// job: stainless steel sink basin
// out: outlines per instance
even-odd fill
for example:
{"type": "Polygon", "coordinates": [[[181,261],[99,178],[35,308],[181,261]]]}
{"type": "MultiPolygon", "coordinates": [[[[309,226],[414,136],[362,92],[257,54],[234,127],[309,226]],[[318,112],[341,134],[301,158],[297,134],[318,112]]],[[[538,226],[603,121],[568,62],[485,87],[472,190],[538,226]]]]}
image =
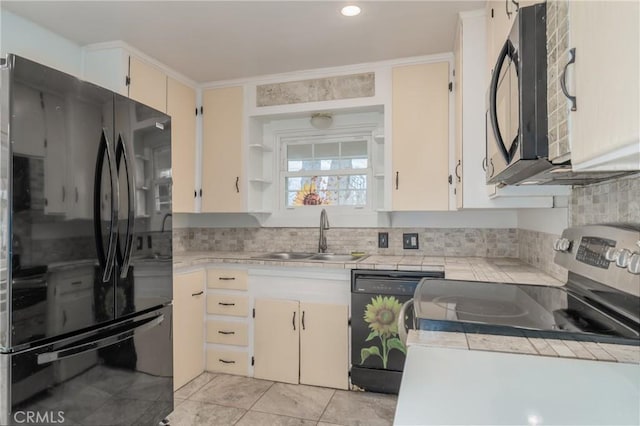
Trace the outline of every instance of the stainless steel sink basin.
{"type": "Polygon", "coordinates": [[[259,255],[252,257],[252,259],[267,260],[302,260],[324,262],[351,262],[360,260],[368,256],[355,256],[348,254],[318,253],[294,252],[273,252],[259,255]]]}
{"type": "Polygon", "coordinates": [[[349,254],[342,254],[322,253],[318,253],[309,258],[309,260],[319,261],[336,262],[345,262],[358,261],[368,256],[356,256],[349,254]]]}
{"type": "Polygon", "coordinates": [[[297,260],[308,259],[315,255],[313,253],[297,252],[272,252],[252,257],[254,259],[277,260],[297,260]]]}

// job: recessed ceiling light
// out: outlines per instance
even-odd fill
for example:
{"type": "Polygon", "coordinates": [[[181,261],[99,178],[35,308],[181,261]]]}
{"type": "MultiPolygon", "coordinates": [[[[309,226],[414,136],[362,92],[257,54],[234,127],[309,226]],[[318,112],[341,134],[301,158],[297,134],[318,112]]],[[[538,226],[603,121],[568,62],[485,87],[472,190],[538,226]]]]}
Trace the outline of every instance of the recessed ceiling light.
{"type": "Polygon", "coordinates": [[[349,5],[344,7],[343,7],[341,11],[342,15],[349,17],[355,16],[359,15],[361,11],[360,7],[359,7],[355,5],[349,5]]]}

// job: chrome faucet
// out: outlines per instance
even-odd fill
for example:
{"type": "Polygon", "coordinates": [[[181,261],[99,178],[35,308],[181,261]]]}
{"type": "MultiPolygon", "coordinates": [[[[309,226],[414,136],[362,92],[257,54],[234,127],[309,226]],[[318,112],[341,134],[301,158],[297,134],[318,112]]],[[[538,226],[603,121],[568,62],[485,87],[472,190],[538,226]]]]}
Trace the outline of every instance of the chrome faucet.
{"type": "Polygon", "coordinates": [[[320,217],[319,236],[318,253],[325,253],[327,249],[327,241],[325,233],[326,230],[330,229],[330,227],[326,210],[322,209],[320,217]]]}

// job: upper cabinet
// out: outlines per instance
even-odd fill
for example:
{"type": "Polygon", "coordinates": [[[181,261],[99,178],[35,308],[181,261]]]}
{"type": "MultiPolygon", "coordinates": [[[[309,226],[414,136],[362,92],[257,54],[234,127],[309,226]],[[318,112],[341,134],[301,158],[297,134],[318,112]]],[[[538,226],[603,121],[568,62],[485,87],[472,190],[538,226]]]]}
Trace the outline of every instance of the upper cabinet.
{"type": "Polygon", "coordinates": [[[245,186],[245,179],[243,163],[244,105],[244,92],[241,86],[210,89],[203,91],[203,133],[202,156],[202,212],[244,212],[243,193],[245,186]]]}
{"type": "Polygon", "coordinates": [[[395,67],[392,71],[392,211],[439,211],[448,210],[449,206],[448,160],[449,142],[449,62],[432,63],[395,67]]]}
{"type": "Polygon", "coordinates": [[[149,64],[134,56],[130,56],[129,63],[129,97],[132,99],[142,103],[162,112],[167,112],[167,75],[161,70],[149,64]]]}
{"type": "MultiPolygon", "coordinates": [[[[195,84],[186,84],[170,76],[175,74],[168,70],[134,49],[121,43],[107,43],[84,47],[84,79],[121,94],[157,110],[168,114],[171,118],[172,158],[172,207],[174,212],[195,212],[197,191],[196,184],[196,93],[195,84]]],[[[72,193],[73,198],[82,200],[82,195],[85,190],[83,182],[91,180],[79,179],[78,194],[72,193]]],[[[94,155],[90,153],[78,153],[79,156],[94,155]]],[[[83,114],[82,109],[77,109],[76,114],[83,114]]],[[[86,119],[95,119],[92,115],[86,119]]],[[[81,211],[85,208],[80,206],[81,211]]]]}
{"type": "MultiPolygon", "coordinates": [[[[570,1],[568,5],[569,49],[575,49],[575,63],[569,65],[570,52],[564,52],[567,77],[573,76],[573,84],[567,83],[568,94],[576,98],[575,108],[569,112],[571,151],[571,159],[574,170],[588,171],[605,170],[640,170],[640,110],[639,106],[640,80],[639,54],[640,50],[640,5],[637,1],[629,2],[592,2],[570,1]]],[[[567,7],[566,2],[558,2],[558,7],[567,7]]],[[[558,71],[561,79],[563,69],[558,71]]]]}
{"type": "Polygon", "coordinates": [[[524,7],[544,2],[540,0],[521,0],[517,2],[510,0],[490,0],[486,2],[487,29],[486,30],[486,50],[488,57],[487,67],[489,71],[486,77],[486,86],[488,86],[499,52],[503,45],[513,25],[519,7],[524,7]]]}
{"type": "Polygon", "coordinates": [[[172,189],[173,201],[173,211],[190,213],[195,211],[196,186],[195,179],[196,149],[196,117],[194,112],[196,103],[196,91],[192,88],[179,82],[172,78],[167,78],[167,113],[172,119],[171,129],[172,145],[172,171],[173,185],[172,189]]]}

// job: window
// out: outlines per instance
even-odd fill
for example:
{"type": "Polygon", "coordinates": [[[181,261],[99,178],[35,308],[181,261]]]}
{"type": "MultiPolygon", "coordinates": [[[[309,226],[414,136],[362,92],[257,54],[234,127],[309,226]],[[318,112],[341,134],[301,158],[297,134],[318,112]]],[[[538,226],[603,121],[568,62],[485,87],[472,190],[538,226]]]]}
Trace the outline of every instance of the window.
{"type": "Polygon", "coordinates": [[[370,137],[362,136],[341,137],[299,140],[293,139],[282,139],[281,145],[283,162],[282,173],[284,188],[285,204],[287,208],[310,205],[365,206],[369,203],[369,184],[371,177],[371,162],[369,156],[370,137]]]}

